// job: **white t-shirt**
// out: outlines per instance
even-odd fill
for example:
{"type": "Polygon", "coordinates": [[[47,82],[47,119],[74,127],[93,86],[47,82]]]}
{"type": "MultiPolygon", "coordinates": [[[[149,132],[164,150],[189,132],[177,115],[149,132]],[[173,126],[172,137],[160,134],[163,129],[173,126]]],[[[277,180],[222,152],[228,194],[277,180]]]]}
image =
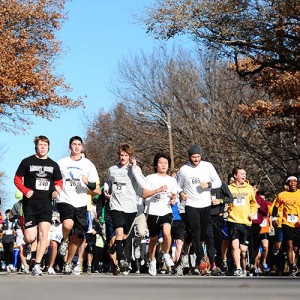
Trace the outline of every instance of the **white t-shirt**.
{"type": "Polygon", "coordinates": [[[186,202],[186,206],[189,206],[197,208],[202,208],[206,207],[211,206],[211,194],[209,188],[204,189],[200,187],[200,182],[211,182],[212,185],[211,188],[217,188],[221,187],[222,183],[213,165],[209,162],[201,161],[198,166],[194,166],[190,163],[182,166],[177,174],[178,188],[179,193],[182,191],[189,196],[186,202]]]}
{"type": "Polygon", "coordinates": [[[82,179],[83,174],[87,178],[89,182],[99,182],[99,178],[98,173],[94,165],[90,160],[86,158],[82,158],[79,160],[74,160],[69,156],[59,160],[58,164],[60,168],[63,180],[63,188],[56,202],[59,203],[67,203],[77,208],[87,206],[88,201],[88,197],[87,193],[88,189],[84,183],[82,179]]]}
{"type": "Polygon", "coordinates": [[[171,192],[177,194],[177,184],[176,179],[170,176],[161,176],[156,173],[150,175],[146,177],[145,184],[145,188],[149,190],[153,190],[157,189],[163,185],[167,185],[167,190],[163,192],[154,194],[154,195],[146,199],[145,208],[145,213],[152,215],[159,216],[163,216],[173,212],[170,204],[171,196],[171,192]]]}

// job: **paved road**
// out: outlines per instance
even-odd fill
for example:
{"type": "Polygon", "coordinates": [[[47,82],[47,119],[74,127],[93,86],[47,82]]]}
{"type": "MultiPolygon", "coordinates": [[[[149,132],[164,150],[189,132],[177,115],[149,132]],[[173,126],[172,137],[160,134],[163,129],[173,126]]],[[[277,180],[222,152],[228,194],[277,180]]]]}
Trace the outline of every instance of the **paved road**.
{"type": "Polygon", "coordinates": [[[34,277],[30,275],[14,274],[8,275],[1,273],[0,280],[1,298],[9,300],[13,299],[66,300],[85,300],[92,299],[125,300],[129,299],[150,300],[170,299],[175,300],[179,299],[188,300],[201,299],[240,300],[297,299],[300,293],[300,277],[293,278],[287,277],[243,277],[239,278],[231,277],[210,277],[186,276],[180,277],[164,275],[153,277],[146,275],[131,274],[127,276],[115,276],[108,274],[97,274],[77,276],[71,275],[46,275],[39,277],[34,277]]]}

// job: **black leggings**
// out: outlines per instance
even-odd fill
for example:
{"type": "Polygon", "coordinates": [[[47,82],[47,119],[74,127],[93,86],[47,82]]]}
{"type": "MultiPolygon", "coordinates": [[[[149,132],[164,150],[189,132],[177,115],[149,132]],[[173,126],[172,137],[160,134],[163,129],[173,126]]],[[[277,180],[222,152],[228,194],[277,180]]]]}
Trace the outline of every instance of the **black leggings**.
{"type": "Polygon", "coordinates": [[[194,248],[197,259],[196,263],[199,264],[201,260],[204,256],[204,252],[202,244],[202,242],[206,240],[207,228],[209,220],[211,207],[200,208],[196,208],[188,206],[187,207],[186,205],[185,210],[189,225],[192,239],[192,244],[194,248]]]}
{"type": "Polygon", "coordinates": [[[11,243],[3,243],[4,257],[5,262],[6,266],[10,265],[11,263],[13,266],[14,262],[14,242],[9,242],[11,243]]]}

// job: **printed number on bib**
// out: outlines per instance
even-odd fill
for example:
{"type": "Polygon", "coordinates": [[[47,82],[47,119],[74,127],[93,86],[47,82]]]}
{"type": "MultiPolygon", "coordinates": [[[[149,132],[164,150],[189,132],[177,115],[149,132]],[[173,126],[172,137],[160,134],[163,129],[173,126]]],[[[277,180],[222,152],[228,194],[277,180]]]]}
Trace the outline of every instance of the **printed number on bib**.
{"type": "Polygon", "coordinates": [[[49,190],[50,185],[50,181],[47,179],[41,178],[37,178],[36,181],[36,189],[39,190],[49,190]]]}
{"type": "Polygon", "coordinates": [[[245,198],[234,198],[233,204],[235,205],[233,206],[245,206],[245,198]]]}
{"type": "Polygon", "coordinates": [[[115,183],[115,194],[124,194],[126,190],[126,184],[124,183],[115,183]]]}
{"type": "Polygon", "coordinates": [[[287,221],[290,223],[294,223],[298,222],[298,215],[290,214],[287,216],[287,221]]]}
{"type": "Polygon", "coordinates": [[[200,179],[198,178],[191,178],[191,185],[196,187],[200,185],[200,179]]]}

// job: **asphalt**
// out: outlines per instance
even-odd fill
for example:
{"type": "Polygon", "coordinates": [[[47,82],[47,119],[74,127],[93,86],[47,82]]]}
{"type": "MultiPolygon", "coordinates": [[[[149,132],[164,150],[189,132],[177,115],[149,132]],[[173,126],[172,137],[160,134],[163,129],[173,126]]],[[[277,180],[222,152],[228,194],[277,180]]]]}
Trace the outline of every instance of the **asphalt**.
{"type": "Polygon", "coordinates": [[[214,277],[190,276],[160,275],[153,277],[147,274],[134,274],[114,276],[110,274],[97,274],[74,276],[76,275],[47,275],[35,277],[29,274],[5,273],[0,273],[0,283],[1,297],[8,300],[12,299],[33,300],[31,299],[51,300],[55,299],[59,300],[63,299],[68,300],[104,299],[112,300],[116,299],[121,300],[129,300],[140,299],[138,300],[181,299],[185,300],[192,299],[212,299],[233,300],[237,299],[246,300],[273,299],[271,300],[299,297],[300,289],[300,277],[214,277]]]}

